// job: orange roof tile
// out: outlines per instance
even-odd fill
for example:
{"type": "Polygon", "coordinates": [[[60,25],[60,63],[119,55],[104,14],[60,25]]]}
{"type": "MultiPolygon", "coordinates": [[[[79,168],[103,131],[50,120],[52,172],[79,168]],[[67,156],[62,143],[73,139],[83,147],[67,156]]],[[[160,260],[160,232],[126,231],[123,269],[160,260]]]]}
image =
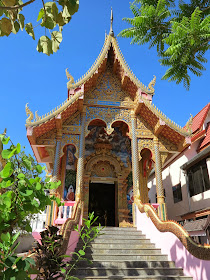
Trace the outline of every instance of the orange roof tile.
{"type": "Polygon", "coordinates": [[[210,144],[210,123],[208,123],[206,132],[206,136],[205,137],[202,141],[199,148],[200,149],[204,148],[206,145],[210,144]]]}
{"type": "Polygon", "coordinates": [[[192,133],[194,133],[199,129],[200,129],[203,124],[204,121],[207,115],[210,108],[210,103],[209,103],[193,118],[192,129],[192,133]]]}

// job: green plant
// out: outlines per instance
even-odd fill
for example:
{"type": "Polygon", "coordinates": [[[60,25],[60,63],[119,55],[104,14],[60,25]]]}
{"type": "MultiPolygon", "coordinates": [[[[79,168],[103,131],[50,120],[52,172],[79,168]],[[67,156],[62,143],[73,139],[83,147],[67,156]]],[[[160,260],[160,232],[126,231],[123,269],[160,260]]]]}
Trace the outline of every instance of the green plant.
{"type": "Polygon", "coordinates": [[[51,200],[55,200],[60,206],[60,201],[56,196],[50,197],[45,193],[48,189],[56,189],[60,184],[60,182],[50,182],[49,178],[44,179],[41,177],[44,167],[33,162],[31,157],[21,154],[21,144],[14,145],[10,139],[10,138],[0,133],[0,138],[4,146],[10,143],[10,147],[2,150],[2,157],[6,162],[6,163],[3,169],[0,173],[1,182],[0,183],[0,190],[1,194],[0,199],[0,234],[8,232],[11,234],[16,227],[29,232],[31,231],[29,215],[38,213],[45,210],[46,206],[51,204],[51,200]]]}
{"type": "Polygon", "coordinates": [[[1,239],[0,248],[0,254],[1,258],[0,263],[0,274],[5,280],[28,279],[30,272],[30,264],[35,263],[29,258],[24,258],[18,257],[14,252],[18,245],[14,244],[19,234],[14,234],[15,230],[23,230],[31,233],[30,219],[30,215],[39,213],[41,211],[45,210],[46,206],[51,204],[51,200],[55,200],[60,206],[60,201],[56,196],[50,197],[46,194],[46,190],[51,189],[56,189],[60,184],[60,182],[50,182],[49,178],[43,179],[41,176],[44,168],[33,161],[32,157],[26,155],[25,153],[21,153],[21,144],[14,145],[10,138],[4,134],[0,134],[0,141],[3,145],[3,149],[1,155],[5,163],[3,168],[0,173],[0,235],[1,239]],[[6,149],[5,146],[9,144],[11,145],[6,149]]]}
{"type": "Polygon", "coordinates": [[[191,73],[197,76],[201,76],[205,68],[203,64],[207,62],[205,55],[210,48],[210,0],[192,0],[184,2],[183,0],[137,0],[129,6],[134,16],[133,18],[125,18],[124,20],[132,26],[120,32],[120,36],[132,39],[131,43],[135,43],[140,45],[149,43],[149,48],[156,47],[157,53],[160,58],[161,65],[169,67],[162,79],[167,79],[170,81],[174,81],[178,84],[183,82],[185,87],[189,89],[191,77],[190,76],[191,73]]]}
{"type": "Polygon", "coordinates": [[[41,244],[37,242],[37,246],[35,249],[35,259],[37,268],[39,268],[39,272],[36,278],[37,280],[44,279],[49,279],[47,280],[55,279],[59,278],[61,276],[60,271],[65,265],[63,261],[63,257],[61,254],[61,248],[63,239],[61,235],[58,234],[59,228],[58,228],[54,226],[50,226],[45,230],[40,233],[41,237],[41,244]]]}
{"type": "Polygon", "coordinates": [[[76,252],[73,252],[72,255],[62,255],[61,252],[62,243],[63,239],[61,235],[58,235],[58,227],[51,226],[46,230],[41,233],[41,244],[37,244],[37,246],[35,249],[35,253],[36,267],[38,268],[39,272],[35,280],[51,280],[60,278],[64,280],[68,280],[79,279],[73,275],[79,261],[82,260],[88,260],[85,257],[85,252],[86,248],[88,248],[91,241],[100,234],[101,226],[95,227],[93,225],[97,218],[98,217],[94,218],[94,213],[91,213],[88,220],[84,219],[84,227],[83,225],[80,231],[78,226],[74,229],[79,232],[79,236],[83,243],[82,249],[80,249],[76,252]]]}
{"type": "Polygon", "coordinates": [[[53,0],[52,2],[49,1],[45,3],[43,0],[39,2],[41,2],[41,9],[37,11],[36,5],[33,12],[37,12],[37,21],[33,25],[32,22],[25,23],[25,17],[22,11],[25,6],[31,5],[37,0],[30,0],[23,3],[22,0],[0,0],[0,36],[9,36],[11,33],[16,34],[21,30],[21,31],[25,30],[35,41],[35,33],[34,31],[35,27],[44,28],[45,35],[40,37],[38,42],[37,49],[38,52],[42,52],[48,55],[52,54],[57,51],[62,40],[62,35],[63,27],[70,22],[73,15],[78,11],[79,5],[79,0],[61,0],[57,1],[53,0]],[[49,33],[49,38],[46,34],[47,30],[49,33]]]}
{"type": "Polygon", "coordinates": [[[19,243],[15,244],[17,239],[19,235],[19,233],[14,234],[16,235],[11,236],[10,233],[5,233],[7,234],[2,233],[1,235],[0,248],[0,279],[5,280],[9,280],[22,279],[20,280],[30,279],[29,275],[34,272],[31,268],[31,265],[35,265],[35,263],[33,259],[28,257],[25,258],[19,257],[15,254],[15,249],[18,247],[19,243]]]}

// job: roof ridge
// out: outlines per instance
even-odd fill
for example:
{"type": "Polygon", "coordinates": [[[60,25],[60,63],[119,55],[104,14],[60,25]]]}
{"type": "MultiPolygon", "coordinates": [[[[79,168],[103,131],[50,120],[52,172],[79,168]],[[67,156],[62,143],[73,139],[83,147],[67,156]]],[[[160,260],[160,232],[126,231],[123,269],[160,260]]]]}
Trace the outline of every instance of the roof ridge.
{"type": "Polygon", "coordinates": [[[146,106],[158,117],[162,119],[170,128],[183,135],[187,137],[191,136],[192,132],[190,131],[186,131],[184,128],[177,124],[168,117],[159,109],[152,103],[148,100],[143,97],[141,97],[141,98],[146,106]]]}

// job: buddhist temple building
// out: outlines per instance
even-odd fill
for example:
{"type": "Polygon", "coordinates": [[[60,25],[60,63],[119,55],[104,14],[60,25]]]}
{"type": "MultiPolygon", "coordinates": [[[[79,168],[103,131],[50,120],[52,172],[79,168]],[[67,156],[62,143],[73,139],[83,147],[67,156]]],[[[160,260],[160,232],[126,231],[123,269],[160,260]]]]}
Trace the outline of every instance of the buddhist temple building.
{"type": "MultiPolygon", "coordinates": [[[[46,164],[48,172],[52,174],[52,180],[61,180],[61,186],[56,191],[56,195],[68,205],[74,205],[75,201],[82,201],[83,216],[87,218],[89,212],[94,211],[99,218],[99,222],[104,225],[115,226],[130,226],[135,219],[132,209],[132,205],[135,198],[140,199],[142,203],[149,203],[147,182],[150,171],[155,168],[158,215],[162,220],[166,220],[167,216],[162,179],[162,167],[165,161],[190,145],[191,127],[191,119],[183,129],[164,115],[152,102],[156,77],[151,77],[151,81],[147,87],[135,76],[127,64],[121,52],[111,24],[110,32],[106,36],[104,45],[96,60],[88,71],[76,82],[66,69],[68,94],[66,100],[51,111],[42,116],[34,115],[26,104],[26,112],[28,116],[26,121],[27,137],[38,162],[46,164]]],[[[59,213],[56,205],[52,205],[48,210],[47,224],[60,224],[65,215],[59,213]]]]}

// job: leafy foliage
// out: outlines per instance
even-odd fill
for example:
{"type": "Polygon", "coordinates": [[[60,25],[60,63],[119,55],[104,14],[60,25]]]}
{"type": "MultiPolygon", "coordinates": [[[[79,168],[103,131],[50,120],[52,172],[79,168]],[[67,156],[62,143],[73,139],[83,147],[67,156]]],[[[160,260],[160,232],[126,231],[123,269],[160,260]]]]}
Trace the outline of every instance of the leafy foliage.
{"type": "Polygon", "coordinates": [[[14,145],[10,139],[4,134],[0,134],[0,144],[2,152],[1,155],[5,162],[4,166],[0,173],[0,256],[0,279],[6,280],[9,279],[30,279],[29,275],[33,272],[30,266],[35,264],[33,260],[29,257],[25,258],[19,257],[15,254],[15,250],[20,243],[15,243],[20,233],[15,233],[15,229],[19,228],[29,232],[31,231],[30,222],[30,214],[36,214],[41,211],[45,210],[46,206],[51,204],[51,200],[55,200],[60,205],[60,200],[56,197],[48,197],[45,190],[52,189],[56,189],[60,184],[60,182],[49,182],[49,178],[44,180],[41,176],[43,169],[43,167],[36,163],[32,156],[27,156],[24,151],[21,152],[21,144],[14,145]],[[10,144],[5,150],[4,146],[10,144]]]}
{"type": "Polygon", "coordinates": [[[83,243],[82,249],[79,249],[78,252],[73,252],[73,255],[62,255],[61,250],[63,239],[62,235],[58,235],[59,228],[52,226],[48,227],[48,229],[41,233],[41,244],[38,243],[35,249],[36,255],[36,267],[38,268],[39,272],[35,280],[51,280],[56,279],[73,280],[79,280],[79,278],[73,276],[75,270],[77,266],[77,263],[81,260],[87,260],[85,257],[85,251],[87,247],[89,247],[90,242],[100,234],[101,226],[95,227],[93,226],[98,217],[94,218],[94,213],[89,214],[89,219],[83,219],[85,225],[79,231],[79,225],[74,229],[79,232],[80,238],[83,243]],[[71,261],[67,260],[71,259],[71,261]]]}
{"type": "Polygon", "coordinates": [[[1,182],[0,183],[0,190],[1,194],[0,199],[0,234],[8,232],[11,234],[15,228],[20,228],[28,232],[31,232],[29,214],[35,214],[45,210],[46,206],[51,204],[51,200],[56,200],[56,202],[60,203],[57,197],[50,197],[45,193],[49,189],[56,189],[60,184],[60,182],[50,182],[48,177],[44,181],[41,176],[43,169],[39,164],[35,164],[34,159],[30,156],[26,156],[23,152],[21,155],[21,144],[14,145],[9,138],[2,134],[1,133],[0,137],[3,144],[5,145],[12,144],[7,149],[3,149],[2,154],[2,158],[6,160],[6,163],[3,169],[0,173],[1,182]]]}
{"type": "Polygon", "coordinates": [[[18,247],[19,243],[15,244],[17,239],[20,233],[16,233],[16,234],[12,236],[7,232],[6,234],[2,233],[1,235],[0,250],[0,279],[4,280],[11,279],[24,279],[22,280],[28,279],[32,279],[28,276],[33,272],[31,268],[31,265],[35,265],[35,263],[33,259],[28,257],[26,258],[17,257],[17,256],[14,252],[17,247],[18,247]]]}
{"type": "Polygon", "coordinates": [[[20,0],[0,0],[0,36],[8,36],[12,33],[17,34],[21,30],[22,32],[25,28],[26,33],[31,36],[34,41],[35,39],[35,33],[34,31],[35,27],[44,27],[45,33],[38,41],[37,50],[44,53],[48,55],[52,54],[58,50],[62,39],[62,33],[64,25],[68,24],[74,14],[78,11],[79,5],[79,0],[62,0],[43,3],[45,2],[42,0],[43,6],[38,13],[37,21],[36,26],[30,22],[25,24],[25,17],[22,11],[26,5],[31,5],[36,0],[30,0],[24,3],[20,0]],[[49,33],[49,38],[46,34],[47,29],[49,33]]]}
{"type": "Polygon", "coordinates": [[[205,55],[210,48],[210,0],[192,0],[185,3],[181,0],[178,2],[177,9],[175,8],[177,3],[172,0],[158,0],[154,1],[148,0],[138,0],[131,4],[130,8],[134,16],[133,18],[124,18],[125,21],[133,26],[120,32],[120,36],[132,39],[131,43],[136,43],[140,45],[149,43],[149,48],[156,47],[157,52],[160,57],[160,61],[161,65],[169,67],[162,79],[167,79],[170,81],[174,81],[178,84],[182,82],[187,89],[189,89],[190,83],[190,72],[197,76],[201,76],[205,68],[203,64],[207,62],[205,55]]]}

